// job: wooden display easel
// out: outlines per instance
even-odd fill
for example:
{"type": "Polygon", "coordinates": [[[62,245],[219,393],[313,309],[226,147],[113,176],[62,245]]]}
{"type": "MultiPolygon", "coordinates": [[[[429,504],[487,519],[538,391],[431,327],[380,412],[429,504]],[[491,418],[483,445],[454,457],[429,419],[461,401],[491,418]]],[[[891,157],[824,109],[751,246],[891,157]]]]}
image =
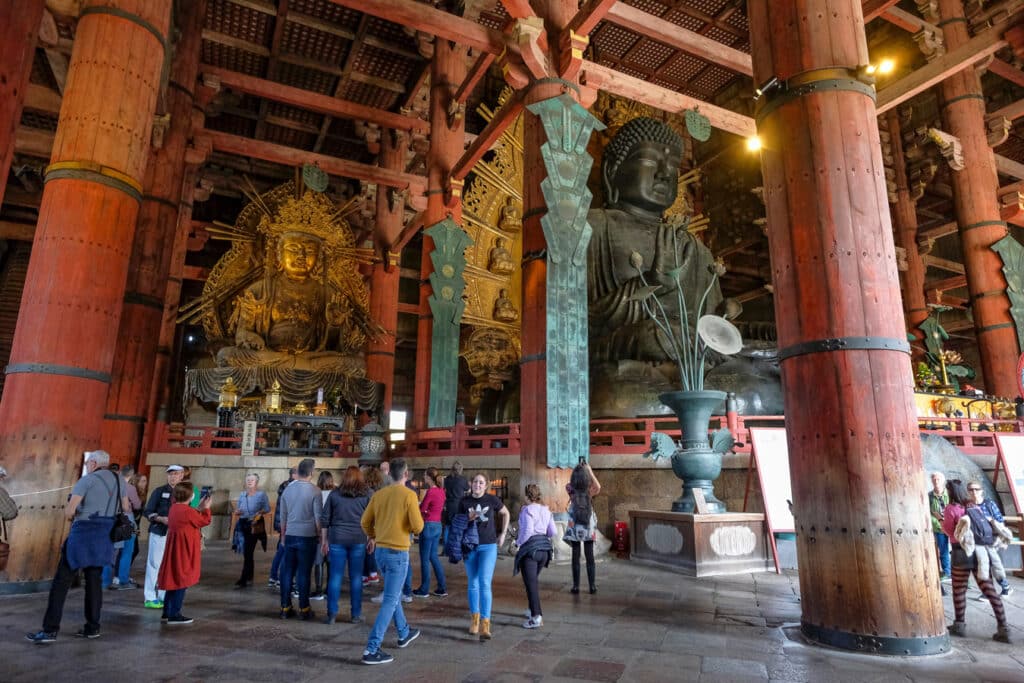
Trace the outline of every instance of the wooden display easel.
{"type": "MultiPolygon", "coordinates": [[[[1024,500],[1024,436],[1018,435],[996,433],[996,440],[998,452],[993,479],[993,487],[997,487],[1000,471],[1005,472],[1009,485],[1011,495],[1017,511],[1018,520],[1018,535],[1024,542],[1024,508],[1022,504],[1024,500]]],[[[1014,572],[1016,576],[1024,577],[1024,569],[1014,572]]],[[[1024,544],[1021,545],[1022,563],[1024,565],[1024,544]]]]}
{"type": "Polygon", "coordinates": [[[743,507],[746,513],[753,474],[756,469],[765,511],[765,522],[767,526],[770,544],[777,573],[781,573],[775,533],[795,533],[795,521],[788,503],[792,498],[788,448],[785,428],[750,428],[751,449],[743,507]]]}

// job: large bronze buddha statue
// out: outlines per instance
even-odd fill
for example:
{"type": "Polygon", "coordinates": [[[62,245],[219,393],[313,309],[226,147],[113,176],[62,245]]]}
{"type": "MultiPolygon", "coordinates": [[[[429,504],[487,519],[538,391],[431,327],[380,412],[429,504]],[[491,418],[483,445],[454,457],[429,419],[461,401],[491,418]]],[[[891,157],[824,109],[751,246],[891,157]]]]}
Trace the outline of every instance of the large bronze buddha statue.
{"type": "MultiPolygon", "coordinates": [[[[676,202],[683,141],[667,124],[642,116],[625,123],[603,152],[602,175],[608,202],[605,208],[591,210],[587,218],[594,231],[588,249],[589,340],[591,365],[592,413],[594,417],[618,416],[625,417],[662,412],[656,392],[676,388],[670,345],[633,296],[643,287],[641,269],[647,282],[663,286],[656,294],[670,317],[678,310],[673,281],[681,283],[692,330],[700,299],[713,278],[708,268],[714,260],[708,248],[677,223],[664,220],[664,212],[676,202]],[[635,393],[625,396],[622,387],[629,385],[635,393]]],[[[714,311],[722,299],[717,282],[709,292],[704,311],[714,311]]],[[[676,313],[672,324],[677,334],[682,323],[676,313]]]]}

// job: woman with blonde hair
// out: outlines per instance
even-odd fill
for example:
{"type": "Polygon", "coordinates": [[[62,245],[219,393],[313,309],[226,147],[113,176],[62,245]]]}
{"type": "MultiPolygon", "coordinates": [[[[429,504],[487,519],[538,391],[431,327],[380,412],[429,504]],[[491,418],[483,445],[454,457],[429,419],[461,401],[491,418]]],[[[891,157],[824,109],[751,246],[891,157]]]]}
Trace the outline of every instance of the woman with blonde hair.
{"type": "Polygon", "coordinates": [[[540,628],[543,620],[540,602],[538,577],[541,570],[549,565],[553,552],[551,540],[557,533],[549,507],[543,504],[539,487],[536,483],[525,486],[525,494],[528,504],[522,507],[519,515],[517,543],[519,547],[514,563],[513,575],[521,571],[529,605],[528,618],[523,627],[529,629],[540,628]]]}

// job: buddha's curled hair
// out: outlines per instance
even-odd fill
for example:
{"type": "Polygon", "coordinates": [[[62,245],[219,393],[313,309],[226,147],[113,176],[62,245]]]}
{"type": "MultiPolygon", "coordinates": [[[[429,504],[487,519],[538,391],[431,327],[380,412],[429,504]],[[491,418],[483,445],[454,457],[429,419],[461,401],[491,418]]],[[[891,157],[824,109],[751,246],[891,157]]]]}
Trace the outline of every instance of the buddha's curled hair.
{"type": "Polygon", "coordinates": [[[649,117],[637,117],[622,126],[605,149],[603,159],[604,175],[609,181],[615,178],[615,174],[619,166],[625,159],[634,146],[641,142],[649,141],[664,144],[681,156],[683,149],[683,141],[680,135],[667,124],[649,117]]]}

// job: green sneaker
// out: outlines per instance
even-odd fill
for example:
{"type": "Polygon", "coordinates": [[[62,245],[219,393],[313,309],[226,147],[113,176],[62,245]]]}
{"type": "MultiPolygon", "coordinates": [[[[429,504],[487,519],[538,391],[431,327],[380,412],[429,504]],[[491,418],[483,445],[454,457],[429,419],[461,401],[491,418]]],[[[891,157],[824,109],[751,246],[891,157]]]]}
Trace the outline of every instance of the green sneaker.
{"type": "Polygon", "coordinates": [[[148,600],[144,602],[144,608],[151,609],[163,609],[164,604],[160,601],[148,600]]]}

